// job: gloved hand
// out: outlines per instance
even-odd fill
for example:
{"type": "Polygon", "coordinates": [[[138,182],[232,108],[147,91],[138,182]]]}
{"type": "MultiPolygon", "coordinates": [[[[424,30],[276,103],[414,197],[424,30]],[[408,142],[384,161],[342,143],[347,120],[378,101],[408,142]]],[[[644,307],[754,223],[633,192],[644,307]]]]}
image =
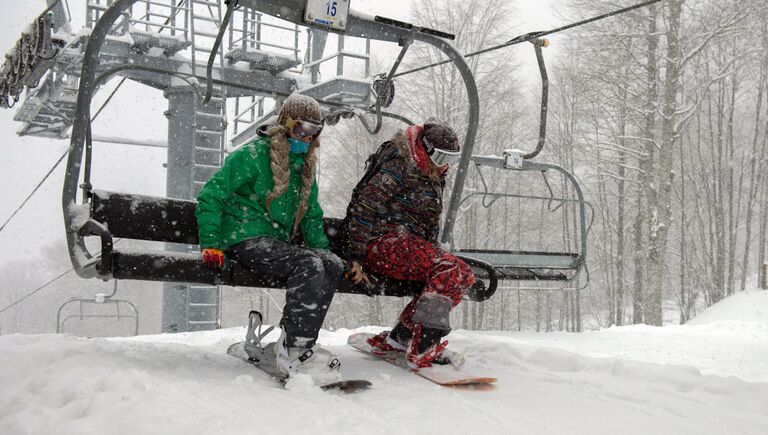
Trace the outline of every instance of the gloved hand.
{"type": "Polygon", "coordinates": [[[353,261],[350,267],[349,275],[349,279],[351,279],[355,284],[359,284],[362,282],[366,286],[372,286],[368,276],[364,272],[362,267],[357,261],[353,261]]]}
{"type": "Polygon", "coordinates": [[[223,251],[219,249],[211,248],[206,248],[202,250],[203,261],[206,266],[210,269],[214,270],[222,270],[224,266],[225,256],[223,251]]]}

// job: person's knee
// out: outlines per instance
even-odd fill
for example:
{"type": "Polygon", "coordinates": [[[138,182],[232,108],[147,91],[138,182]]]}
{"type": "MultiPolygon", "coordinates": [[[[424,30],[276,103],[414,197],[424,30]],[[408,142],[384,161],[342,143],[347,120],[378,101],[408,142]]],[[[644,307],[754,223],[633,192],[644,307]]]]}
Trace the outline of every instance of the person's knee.
{"type": "Polygon", "coordinates": [[[306,278],[310,278],[323,277],[325,269],[323,260],[317,255],[309,251],[303,253],[294,257],[291,261],[293,261],[295,265],[295,273],[305,275],[306,278]]]}
{"type": "Polygon", "coordinates": [[[344,269],[344,265],[342,260],[338,256],[334,254],[329,253],[324,255],[323,262],[324,270],[326,275],[330,278],[336,279],[340,279],[343,273],[344,269]]]}
{"type": "Polygon", "coordinates": [[[460,259],[456,258],[459,275],[460,286],[466,291],[468,289],[476,282],[476,277],[474,273],[470,267],[466,263],[460,259]]]}
{"type": "Polygon", "coordinates": [[[450,331],[449,316],[450,311],[453,305],[453,301],[450,297],[436,293],[423,293],[417,300],[414,313],[411,319],[414,323],[419,322],[426,327],[450,331]]]}
{"type": "Polygon", "coordinates": [[[308,251],[299,261],[302,272],[306,274],[308,278],[320,278],[324,280],[340,280],[342,276],[344,268],[342,260],[337,256],[329,252],[316,252],[308,251]]]}

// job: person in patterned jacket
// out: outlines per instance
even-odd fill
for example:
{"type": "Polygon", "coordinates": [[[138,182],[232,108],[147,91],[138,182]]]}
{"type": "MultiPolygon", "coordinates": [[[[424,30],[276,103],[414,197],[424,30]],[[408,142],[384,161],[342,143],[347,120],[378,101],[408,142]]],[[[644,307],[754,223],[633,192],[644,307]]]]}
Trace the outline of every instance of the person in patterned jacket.
{"type": "Polygon", "coordinates": [[[458,162],[460,155],[459,143],[456,133],[446,124],[434,121],[400,131],[376,153],[379,166],[367,183],[361,183],[353,194],[345,219],[347,238],[346,255],[351,267],[351,278],[355,282],[367,281],[366,271],[396,279],[424,282],[424,290],[406,306],[392,330],[383,332],[368,341],[378,352],[405,352],[409,365],[414,368],[428,367],[433,363],[444,363],[460,364],[459,354],[446,350],[447,341],[440,340],[450,332],[449,312],[457,306],[476,279],[470,268],[461,260],[441,248],[438,242],[439,221],[442,210],[446,174],[450,166],[458,162]]]}

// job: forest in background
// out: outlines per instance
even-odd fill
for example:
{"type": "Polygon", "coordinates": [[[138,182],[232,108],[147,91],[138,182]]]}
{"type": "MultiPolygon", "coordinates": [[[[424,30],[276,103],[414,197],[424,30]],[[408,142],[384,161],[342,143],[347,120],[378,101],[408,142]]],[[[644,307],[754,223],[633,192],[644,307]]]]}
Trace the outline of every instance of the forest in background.
{"type": "MultiPolygon", "coordinates": [[[[453,315],[461,328],[480,329],[580,330],[585,322],[591,327],[642,323],[661,325],[663,321],[684,323],[699,310],[762,280],[760,265],[766,263],[766,237],[768,222],[768,190],[766,180],[768,125],[765,81],[768,64],[768,1],[695,1],[669,0],[569,31],[554,59],[549,59],[550,103],[547,146],[537,160],[555,163],[574,173],[594,211],[588,239],[589,283],[584,275],[569,289],[516,290],[516,282],[486,303],[466,303],[453,315]]],[[[503,49],[470,59],[482,99],[481,120],[475,154],[499,155],[509,148],[530,149],[536,142],[539,103],[538,76],[522,79],[519,63],[503,49]]],[[[489,240],[515,246],[521,243],[548,250],[563,234],[573,230],[572,216],[544,219],[541,204],[517,202],[485,208],[476,205],[462,209],[454,238],[478,247],[489,240]]],[[[456,46],[465,54],[499,44],[516,35],[508,17],[514,17],[514,8],[504,1],[452,1],[414,0],[413,21],[457,35],[456,46]]],[[[441,65],[399,80],[395,109],[419,120],[432,115],[445,120],[460,131],[466,124],[466,96],[457,70],[441,65]]],[[[573,22],[635,4],[631,1],[566,1],[561,21],[573,22]]],[[[362,128],[350,122],[339,136],[344,152],[368,150],[392,132],[371,140],[362,128]]],[[[496,187],[521,193],[535,189],[533,180],[501,174],[491,178],[496,187]]],[[[406,59],[405,69],[442,60],[434,49],[422,49],[406,59]]],[[[470,170],[466,190],[480,189],[481,179],[470,170]]],[[[338,188],[350,191],[354,178],[338,188]]],[[[371,314],[380,309],[378,302],[371,307],[371,314]]]]}
{"type": "MultiPolygon", "coordinates": [[[[597,211],[596,228],[590,240],[594,295],[603,301],[605,324],[643,323],[660,325],[664,301],[675,301],[681,324],[695,315],[697,308],[709,306],[746,287],[765,262],[768,203],[765,166],[768,156],[765,93],[768,56],[767,2],[763,1],[668,1],[580,29],[568,47],[568,54],[558,60],[554,121],[558,127],[553,145],[573,152],[573,167],[580,176],[597,211]]],[[[576,1],[570,7],[587,15],[605,12],[610,6],[602,2],[576,1]]]]}

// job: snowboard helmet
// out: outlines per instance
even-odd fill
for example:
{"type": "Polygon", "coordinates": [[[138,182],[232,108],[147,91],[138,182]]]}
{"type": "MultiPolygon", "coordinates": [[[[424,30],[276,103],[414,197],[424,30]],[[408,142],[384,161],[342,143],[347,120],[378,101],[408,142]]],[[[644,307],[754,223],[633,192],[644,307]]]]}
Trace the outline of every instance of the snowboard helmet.
{"type": "Polygon", "coordinates": [[[461,155],[460,147],[457,135],[453,129],[445,123],[434,120],[430,120],[425,123],[423,127],[424,131],[421,139],[425,149],[433,163],[437,166],[442,166],[446,164],[453,165],[460,159],[461,155]]]}

